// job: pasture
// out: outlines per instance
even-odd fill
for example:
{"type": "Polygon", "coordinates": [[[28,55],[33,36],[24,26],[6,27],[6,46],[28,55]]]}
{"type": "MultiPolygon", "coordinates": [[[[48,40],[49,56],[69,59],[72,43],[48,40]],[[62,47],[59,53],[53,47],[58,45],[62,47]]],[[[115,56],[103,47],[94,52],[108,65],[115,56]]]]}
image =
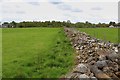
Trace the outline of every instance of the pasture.
{"type": "Polygon", "coordinates": [[[3,78],[56,78],[60,77],[68,72],[73,67],[74,63],[74,50],[73,50],[69,41],[66,37],[64,33],[62,28],[20,28],[10,29],[5,28],[7,29],[2,29],[2,41],[3,39],[2,46],[2,60],[3,78]]]}
{"type": "Polygon", "coordinates": [[[85,33],[92,35],[90,36],[95,37],[103,40],[108,41],[115,43],[116,43],[120,42],[119,39],[119,34],[118,34],[120,31],[119,32],[118,28],[79,28],[79,31],[83,32],[87,32],[85,33]]]}

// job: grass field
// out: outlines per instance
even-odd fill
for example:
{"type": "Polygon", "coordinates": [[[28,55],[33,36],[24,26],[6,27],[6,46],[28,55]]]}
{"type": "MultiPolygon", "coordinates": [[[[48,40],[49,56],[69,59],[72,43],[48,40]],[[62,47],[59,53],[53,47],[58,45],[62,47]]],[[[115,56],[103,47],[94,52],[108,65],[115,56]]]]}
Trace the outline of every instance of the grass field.
{"type": "Polygon", "coordinates": [[[3,78],[14,78],[18,77],[29,78],[57,78],[65,74],[71,69],[74,64],[74,51],[71,47],[69,40],[65,37],[63,30],[60,28],[20,28],[22,29],[19,28],[15,29],[3,29],[2,32],[2,41],[3,39],[2,45],[3,51],[2,60],[3,74],[3,78]]]}
{"type": "Polygon", "coordinates": [[[112,41],[110,42],[116,43],[120,42],[119,40],[118,42],[119,37],[118,32],[119,32],[118,28],[80,28],[78,29],[82,32],[85,32],[89,34],[94,37],[107,41],[112,41]]]}

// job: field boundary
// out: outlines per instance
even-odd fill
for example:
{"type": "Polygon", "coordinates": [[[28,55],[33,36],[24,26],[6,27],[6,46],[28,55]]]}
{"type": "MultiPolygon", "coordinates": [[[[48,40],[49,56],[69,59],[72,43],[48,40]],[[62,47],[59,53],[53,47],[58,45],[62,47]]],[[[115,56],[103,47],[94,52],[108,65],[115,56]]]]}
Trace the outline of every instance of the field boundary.
{"type": "Polygon", "coordinates": [[[114,79],[112,78],[116,79],[120,79],[120,55],[118,50],[120,49],[120,44],[114,44],[109,42],[105,42],[99,39],[94,38],[84,32],[80,32],[73,28],[64,28],[64,30],[67,36],[70,40],[73,47],[76,51],[77,56],[76,57],[77,60],[76,61],[77,65],[76,63],[75,69],[74,67],[73,70],[64,77],[67,78],[89,78],[100,79],[102,78],[107,79],[105,78],[114,79]]]}

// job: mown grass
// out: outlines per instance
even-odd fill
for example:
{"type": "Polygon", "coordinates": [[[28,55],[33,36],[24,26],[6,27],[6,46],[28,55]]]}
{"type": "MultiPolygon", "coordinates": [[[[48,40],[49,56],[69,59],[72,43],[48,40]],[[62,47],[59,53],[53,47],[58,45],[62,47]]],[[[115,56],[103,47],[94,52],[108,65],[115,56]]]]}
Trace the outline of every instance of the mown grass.
{"type": "Polygon", "coordinates": [[[2,46],[3,50],[2,60],[3,74],[3,78],[58,78],[63,75],[67,73],[72,67],[74,64],[74,51],[71,47],[69,40],[65,37],[63,30],[64,29],[58,28],[20,28],[22,29],[19,28],[15,29],[3,29],[2,32],[2,38],[3,42],[2,46]]]}
{"type": "Polygon", "coordinates": [[[80,28],[78,29],[82,32],[85,32],[89,34],[94,37],[107,41],[109,41],[115,43],[119,43],[120,41],[119,42],[119,37],[118,32],[119,32],[118,28],[80,28]]]}

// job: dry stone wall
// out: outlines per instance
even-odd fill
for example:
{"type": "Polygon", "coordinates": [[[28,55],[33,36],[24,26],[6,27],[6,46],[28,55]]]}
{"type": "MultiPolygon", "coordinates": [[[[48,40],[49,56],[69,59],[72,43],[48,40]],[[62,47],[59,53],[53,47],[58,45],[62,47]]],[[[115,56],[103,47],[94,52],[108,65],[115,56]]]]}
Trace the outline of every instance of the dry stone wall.
{"type": "Polygon", "coordinates": [[[84,32],[80,32],[76,30],[73,28],[64,28],[65,33],[70,40],[73,47],[76,51],[76,65],[74,69],[68,74],[67,73],[66,78],[70,79],[73,78],[81,78],[81,79],[83,78],[91,80],[108,79],[113,80],[111,79],[120,80],[120,54],[119,50],[120,48],[120,44],[115,44],[108,42],[103,41],[99,39],[94,38],[84,32]]]}

